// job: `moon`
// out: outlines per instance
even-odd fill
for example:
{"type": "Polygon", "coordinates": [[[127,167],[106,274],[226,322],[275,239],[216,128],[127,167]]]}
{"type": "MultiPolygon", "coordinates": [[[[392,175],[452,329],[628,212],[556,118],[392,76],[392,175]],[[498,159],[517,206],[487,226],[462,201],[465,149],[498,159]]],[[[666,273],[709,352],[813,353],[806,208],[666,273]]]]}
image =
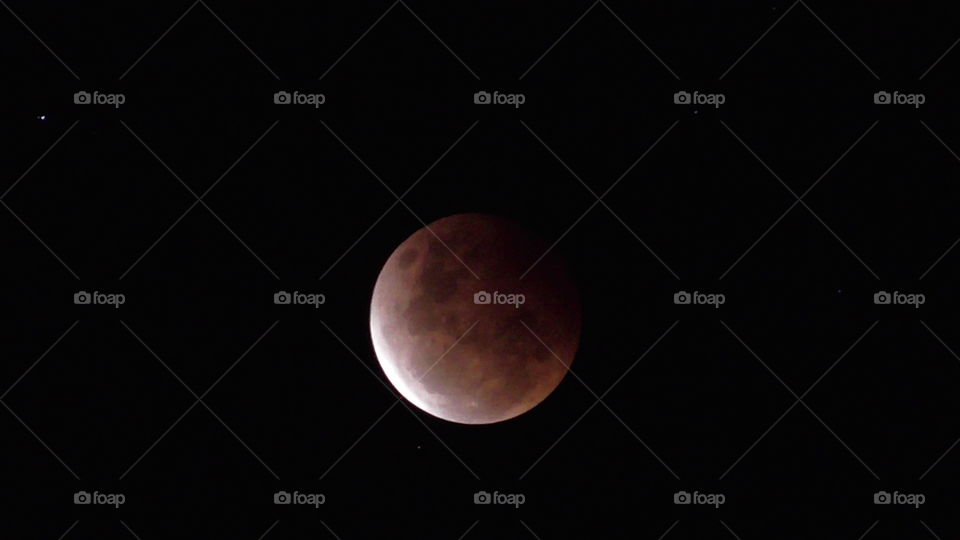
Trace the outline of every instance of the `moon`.
{"type": "Polygon", "coordinates": [[[537,406],[554,391],[571,367],[579,342],[581,326],[580,297],[564,261],[540,238],[508,219],[484,214],[457,214],[434,222],[416,231],[396,248],[380,272],[373,291],[370,319],[372,342],[379,362],[389,380],[402,396],[427,413],[452,422],[467,424],[490,424],[514,418],[537,406]]]}

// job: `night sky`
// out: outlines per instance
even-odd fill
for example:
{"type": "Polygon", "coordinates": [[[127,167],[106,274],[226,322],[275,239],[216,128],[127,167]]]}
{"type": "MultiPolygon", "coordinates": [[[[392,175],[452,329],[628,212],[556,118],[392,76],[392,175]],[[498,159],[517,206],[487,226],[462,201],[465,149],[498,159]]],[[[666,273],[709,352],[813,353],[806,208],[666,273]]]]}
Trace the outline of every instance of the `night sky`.
{"type": "Polygon", "coordinates": [[[0,288],[0,538],[36,539],[559,538],[867,538],[955,538],[960,460],[960,298],[955,277],[960,271],[960,146],[958,18],[940,3],[703,2],[364,2],[269,2],[63,3],[2,0],[0,4],[0,138],[0,288]],[[543,239],[570,266],[582,303],[582,333],[572,372],[536,409],[506,422],[472,427],[440,420],[400,398],[377,362],[370,336],[370,301],[378,272],[397,246],[426,223],[467,211],[506,217],[543,239]],[[324,295],[319,306],[275,304],[280,291],[324,295]]]}

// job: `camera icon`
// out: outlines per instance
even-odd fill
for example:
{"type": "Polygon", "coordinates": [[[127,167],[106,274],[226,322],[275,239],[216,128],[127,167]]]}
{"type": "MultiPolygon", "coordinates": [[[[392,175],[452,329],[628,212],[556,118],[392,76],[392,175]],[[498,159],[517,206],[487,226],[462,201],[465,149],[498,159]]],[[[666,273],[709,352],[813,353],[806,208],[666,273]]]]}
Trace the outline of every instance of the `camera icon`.
{"type": "Polygon", "coordinates": [[[474,103],[482,105],[491,104],[491,93],[484,91],[480,91],[475,93],[474,94],[474,103]]]}
{"type": "Polygon", "coordinates": [[[92,503],[91,495],[87,492],[83,491],[79,491],[74,494],[73,498],[74,504],[81,505],[88,505],[92,503]]]}
{"type": "Polygon", "coordinates": [[[292,303],[292,298],[291,294],[285,291],[280,291],[274,294],[274,304],[279,305],[288,305],[292,303]]]}
{"type": "Polygon", "coordinates": [[[690,93],[685,91],[679,91],[674,94],[674,103],[680,105],[688,105],[692,102],[692,97],[690,93]]]}
{"type": "Polygon", "coordinates": [[[483,491],[479,491],[474,494],[474,504],[483,504],[481,505],[491,504],[492,500],[490,493],[483,491]]]}
{"type": "Polygon", "coordinates": [[[74,94],[74,103],[82,105],[90,104],[92,100],[90,93],[85,91],[79,91],[74,94]]]}
{"type": "Polygon", "coordinates": [[[80,291],[74,294],[74,304],[79,305],[87,305],[91,304],[92,300],[91,294],[85,291],[80,291]]]}
{"type": "Polygon", "coordinates": [[[874,294],[874,303],[878,305],[887,305],[891,304],[892,300],[891,294],[885,291],[880,291],[874,294]]]}
{"type": "Polygon", "coordinates": [[[283,491],[279,491],[274,494],[274,504],[281,505],[288,505],[292,503],[292,499],[290,493],[283,491]]]}
{"type": "Polygon", "coordinates": [[[492,295],[485,291],[479,291],[473,295],[473,299],[475,304],[482,305],[491,304],[492,300],[492,295]]]}
{"type": "Polygon", "coordinates": [[[674,504],[681,505],[687,505],[691,504],[692,500],[691,496],[688,492],[680,491],[675,493],[673,498],[674,500],[674,504]]]}
{"type": "Polygon", "coordinates": [[[679,291],[675,293],[673,298],[674,304],[681,305],[687,305],[691,304],[692,300],[691,294],[685,291],[679,291]]]}
{"type": "Polygon", "coordinates": [[[886,105],[892,103],[891,93],[884,91],[879,91],[874,94],[874,103],[880,105],[886,105]]]}
{"type": "Polygon", "coordinates": [[[892,500],[890,493],[883,491],[879,491],[874,494],[874,504],[881,505],[886,505],[891,504],[892,500]]]}
{"type": "Polygon", "coordinates": [[[274,94],[274,103],[282,105],[289,104],[291,103],[291,93],[284,91],[279,91],[274,94]]]}

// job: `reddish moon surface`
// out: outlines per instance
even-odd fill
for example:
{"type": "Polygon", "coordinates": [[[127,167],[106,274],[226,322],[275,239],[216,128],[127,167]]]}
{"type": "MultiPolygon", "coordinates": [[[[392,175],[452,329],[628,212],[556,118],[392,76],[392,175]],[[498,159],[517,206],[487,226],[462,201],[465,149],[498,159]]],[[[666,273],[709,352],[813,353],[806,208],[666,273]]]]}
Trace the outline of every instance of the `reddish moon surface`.
{"type": "Polygon", "coordinates": [[[558,386],[575,358],[581,326],[579,295],[563,261],[550,249],[550,245],[510,220],[483,214],[460,214],[438,220],[415,232],[392,253],[380,273],[373,291],[370,322],[373,345],[382,368],[395,388],[414,405],[438,418],[465,424],[489,424],[516,417],[538,405],[558,386]]]}

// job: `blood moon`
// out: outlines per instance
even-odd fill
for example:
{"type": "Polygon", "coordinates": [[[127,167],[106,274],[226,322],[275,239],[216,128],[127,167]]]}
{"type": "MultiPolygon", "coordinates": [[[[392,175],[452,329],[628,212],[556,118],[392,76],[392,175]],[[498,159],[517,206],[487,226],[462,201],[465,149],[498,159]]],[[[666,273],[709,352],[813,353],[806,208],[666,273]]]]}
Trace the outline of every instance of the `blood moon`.
{"type": "Polygon", "coordinates": [[[423,410],[439,418],[463,424],[490,424],[519,416],[539,404],[558,386],[574,359],[581,331],[580,298],[565,264],[546,242],[508,219],[482,214],[458,214],[435,221],[409,236],[389,257],[375,283],[369,321],[375,352],[388,379],[404,397],[423,410]]]}

